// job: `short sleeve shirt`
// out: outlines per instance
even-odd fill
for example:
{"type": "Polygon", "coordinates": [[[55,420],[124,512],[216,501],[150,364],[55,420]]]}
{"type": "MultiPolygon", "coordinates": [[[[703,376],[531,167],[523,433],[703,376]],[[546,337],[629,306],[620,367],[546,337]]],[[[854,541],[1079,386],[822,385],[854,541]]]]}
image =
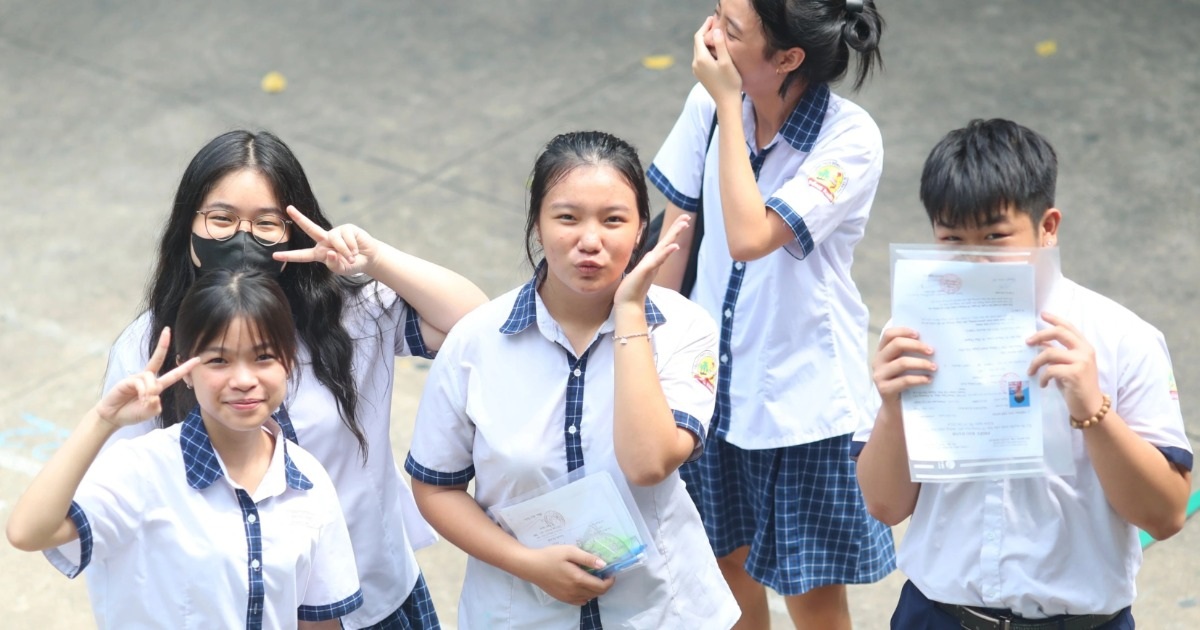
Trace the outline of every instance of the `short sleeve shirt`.
{"type": "MultiPolygon", "coordinates": [[[[1143,558],[1137,530],[1110,507],[1085,447],[1081,430],[1071,432],[1076,475],[923,485],[898,555],[898,567],[932,600],[953,604],[1011,609],[1019,615],[1038,618],[1062,614],[1098,614],[1115,612],[1131,604],[1135,596],[1135,578],[1143,558]]],[[[1190,471],[1193,461],[1192,449],[1185,433],[1169,355],[1162,333],[1124,307],[1065,278],[1060,278],[1045,309],[1073,324],[1095,348],[1100,389],[1112,397],[1112,407],[1128,426],[1176,465],[1190,471]]],[[[856,432],[852,453],[858,454],[871,436],[873,422],[856,432]]]]}
{"type": "MultiPolygon", "coordinates": [[[[617,471],[613,443],[614,346],[612,317],[603,324],[588,350],[576,358],[566,335],[544,307],[532,281],[469,314],[452,330],[431,370],[421,403],[406,468],[416,480],[435,485],[459,485],[475,479],[474,498],[484,510],[536,489],[583,465],[617,471]]],[[[716,566],[698,514],[676,472],[651,487],[629,487],[657,547],[646,568],[618,574],[615,586],[598,601],[604,627],[730,627],[738,617],[737,607],[716,566]]],[[[652,286],[647,302],[647,316],[660,382],[678,425],[704,440],[713,406],[717,334],[714,323],[703,311],[674,292],[652,286]]],[[[561,603],[541,604],[532,585],[472,557],[468,562],[458,618],[459,628],[578,627],[580,608],[561,603]]]]}
{"type": "MultiPolygon", "coordinates": [[[[401,356],[430,356],[421,337],[417,314],[390,289],[379,282],[369,282],[357,296],[347,296],[342,321],[354,343],[353,372],[359,395],[358,417],[370,451],[365,464],[357,441],[343,424],[332,392],[315,377],[310,350],[301,341],[295,380],[291,381],[281,420],[286,435],[295,440],[318,459],[334,482],[354,544],[355,559],[362,577],[364,605],[342,621],[348,629],[372,625],[399,608],[414,588],[420,572],[412,549],[431,544],[437,536],[420,515],[410,489],[401,476],[391,448],[390,426],[395,358],[401,356]]],[[[142,369],[146,362],[150,317],[146,312],[125,330],[111,351],[105,391],[121,379],[142,369]]],[[[89,589],[94,589],[99,576],[89,576],[89,589]]],[[[135,435],[145,429],[120,432],[125,436],[135,435]]]]}
{"type": "Polygon", "coordinates": [[[277,435],[269,470],[252,494],[229,479],[196,411],[185,422],[116,444],[102,453],[84,478],[69,512],[79,532],[79,541],[44,552],[51,563],[72,578],[86,569],[90,576],[102,576],[90,595],[99,628],[168,626],[174,628],[294,628],[298,619],[317,621],[338,618],[363,604],[348,533],[332,483],[316,460],[300,448],[277,435]]]}
{"type": "Polygon", "coordinates": [[[862,239],[882,170],[883,152],[879,129],[864,110],[821,85],[810,87],[777,136],[765,148],[755,145],[755,115],[750,99],[742,101],[746,146],[764,203],[791,227],[796,240],[756,261],[733,261],[727,244],[721,204],[716,136],[706,145],[716,104],[699,84],[688,97],[684,109],[648,171],[648,177],[672,203],[686,211],[701,211],[699,199],[702,188],[706,232],[698,253],[696,285],[691,296],[722,325],[719,359],[724,390],[718,394],[717,434],[733,444],[746,449],[774,448],[807,443],[852,432],[864,419],[867,390],[867,310],[850,274],[854,247],[862,239]]]}

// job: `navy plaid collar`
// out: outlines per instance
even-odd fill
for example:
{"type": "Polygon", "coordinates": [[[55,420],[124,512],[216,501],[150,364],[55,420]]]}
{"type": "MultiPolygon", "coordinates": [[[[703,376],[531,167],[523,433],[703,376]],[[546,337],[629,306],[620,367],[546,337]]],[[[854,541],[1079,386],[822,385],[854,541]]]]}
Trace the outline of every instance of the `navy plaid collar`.
{"type": "Polygon", "coordinates": [[[779,133],[795,150],[807,153],[812,151],[822,127],[823,122],[828,105],[830,90],[828,84],[822,83],[810,87],[806,90],[801,100],[789,116],[779,133]]]}
{"type": "MultiPolygon", "coordinates": [[[[184,421],[180,431],[180,441],[188,484],[195,489],[203,490],[222,477],[224,472],[208,435],[198,406],[192,410],[184,421]]],[[[307,490],[313,487],[312,482],[301,472],[287,453],[287,441],[285,438],[280,446],[284,449],[284,461],[287,486],[297,490],[307,490]]]]}
{"type": "MultiPolygon", "coordinates": [[[[546,264],[543,260],[539,265],[532,278],[521,288],[508,318],[500,329],[501,334],[511,335],[520,333],[537,321],[536,295],[537,284],[546,264]]],[[[647,295],[644,304],[647,326],[665,324],[666,317],[647,295]]]]}

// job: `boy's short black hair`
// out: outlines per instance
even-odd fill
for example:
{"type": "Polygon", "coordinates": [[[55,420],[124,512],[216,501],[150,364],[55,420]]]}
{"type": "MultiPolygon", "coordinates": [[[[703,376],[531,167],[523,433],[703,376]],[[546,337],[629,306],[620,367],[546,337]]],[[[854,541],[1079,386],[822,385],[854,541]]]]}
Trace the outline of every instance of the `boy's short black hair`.
{"type": "Polygon", "coordinates": [[[998,222],[1007,208],[1030,215],[1035,225],[1041,222],[1043,213],[1054,206],[1057,166],[1056,154],[1050,144],[1039,134],[1012,121],[1001,119],[984,120],[976,118],[963,128],[951,131],[931,151],[925,163],[921,178],[920,197],[932,224],[951,228],[983,226],[998,222]]]}

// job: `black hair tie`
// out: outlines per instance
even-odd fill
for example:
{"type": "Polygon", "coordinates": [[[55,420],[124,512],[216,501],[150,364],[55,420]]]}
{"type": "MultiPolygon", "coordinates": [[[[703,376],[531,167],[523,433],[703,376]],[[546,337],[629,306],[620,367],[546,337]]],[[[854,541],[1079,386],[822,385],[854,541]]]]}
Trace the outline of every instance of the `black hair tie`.
{"type": "Polygon", "coordinates": [[[845,9],[848,14],[857,14],[861,13],[864,7],[864,0],[846,0],[845,9]]]}

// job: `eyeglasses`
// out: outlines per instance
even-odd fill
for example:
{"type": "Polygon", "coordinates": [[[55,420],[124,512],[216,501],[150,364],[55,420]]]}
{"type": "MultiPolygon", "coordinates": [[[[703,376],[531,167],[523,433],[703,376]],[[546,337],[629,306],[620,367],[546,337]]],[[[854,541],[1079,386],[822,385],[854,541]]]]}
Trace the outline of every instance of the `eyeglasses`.
{"type": "Polygon", "coordinates": [[[204,223],[207,234],[214,240],[225,241],[235,236],[243,221],[251,224],[251,235],[261,244],[265,246],[274,245],[284,240],[288,233],[288,226],[292,221],[285,219],[281,214],[274,212],[264,212],[251,219],[242,219],[236,213],[225,210],[202,210],[195,213],[204,217],[204,223]]]}

